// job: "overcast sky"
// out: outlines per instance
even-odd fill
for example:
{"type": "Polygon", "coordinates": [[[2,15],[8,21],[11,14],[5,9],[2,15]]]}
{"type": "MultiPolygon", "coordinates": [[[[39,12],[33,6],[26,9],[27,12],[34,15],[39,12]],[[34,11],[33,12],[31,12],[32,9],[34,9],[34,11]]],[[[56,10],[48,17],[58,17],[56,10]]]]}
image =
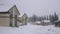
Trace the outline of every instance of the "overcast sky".
{"type": "Polygon", "coordinates": [[[0,10],[6,10],[8,9],[8,7],[14,4],[16,4],[19,11],[20,11],[21,15],[25,14],[23,13],[27,13],[27,14],[29,17],[33,15],[34,14],[36,14],[38,16],[42,16],[52,14],[55,12],[57,12],[58,16],[60,13],[60,0],[0,0],[0,10]],[[3,8],[2,9],[2,7],[3,7],[3,8]],[[5,6],[5,9],[4,8],[5,6]]]}

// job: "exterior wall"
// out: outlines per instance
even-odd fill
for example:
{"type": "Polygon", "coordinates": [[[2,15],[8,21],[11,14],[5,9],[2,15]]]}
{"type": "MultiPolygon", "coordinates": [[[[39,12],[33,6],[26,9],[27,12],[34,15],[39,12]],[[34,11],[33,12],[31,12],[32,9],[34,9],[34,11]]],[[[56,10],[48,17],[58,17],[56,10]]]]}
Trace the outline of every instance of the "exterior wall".
{"type": "Polygon", "coordinates": [[[19,13],[16,7],[13,7],[13,18],[16,14],[18,18],[19,14],[19,13]]]}
{"type": "Polygon", "coordinates": [[[5,16],[9,17],[9,14],[0,14],[0,18],[1,16],[5,16]]]}
{"type": "Polygon", "coordinates": [[[11,27],[15,27],[15,12],[13,8],[15,7],[11,8],[9,11],[10,15],[10,23],[12,24],[11,27]]]}
{"type": "Polygon", "coordinates": [[[9,22],[10,22],[9,18],[9,14],[0,14],[0,26],[9,26],[9,22]]]}
{"type": "Polygon", "coordinates": [[[15,27],[15,20],[16,19],[12,18],[13,20],[12,24],[14,25],[11,26],[15,27]]]}
{"type": "Polygon", "coordinates": [[[13,27],[17,26],[17,19],[19,15],[18,10],[16,6],[13,6],[9,11],[12,16],[12,22],[13,26],[12,24],[13,27]]]}
{"type": "Polygon", "coordinates": [[[17,19],[19,15],[19,13],[17,7],[13,7],[13,26],[19,26],[19,21],[17,21],[17,19]]]}

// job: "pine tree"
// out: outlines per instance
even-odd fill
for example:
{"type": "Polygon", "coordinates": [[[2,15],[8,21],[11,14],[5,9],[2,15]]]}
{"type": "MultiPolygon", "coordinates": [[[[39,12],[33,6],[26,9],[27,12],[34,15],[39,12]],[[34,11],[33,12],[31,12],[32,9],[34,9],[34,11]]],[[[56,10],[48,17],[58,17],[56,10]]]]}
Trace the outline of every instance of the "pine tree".
{"type": "Polygon", "coordinates": [[[32,21],[33,20],[35,22],[37,18],[36,15],[33,15],[32,21]]]}
{"type": "Polygon", "coordinates": [[[55,11],[54,16],[55,19],[53,20],[58,21],[58,16],[55,11]]]}
{"type": "Polygon", "coordinates": [[[49,18],[52,23],[53,25],[55,21],[58,21],[58,16],[55,11],[54,15],[49,15],[49,18]]]}

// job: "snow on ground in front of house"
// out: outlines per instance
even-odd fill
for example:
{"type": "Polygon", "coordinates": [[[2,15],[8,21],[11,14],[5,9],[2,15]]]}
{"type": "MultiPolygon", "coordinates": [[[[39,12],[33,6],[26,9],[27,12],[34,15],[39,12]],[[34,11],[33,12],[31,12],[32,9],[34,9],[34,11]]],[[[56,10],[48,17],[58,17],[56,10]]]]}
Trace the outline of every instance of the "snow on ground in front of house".
{"type": "Polygon", "coordinates": [[[47,26],[43,26],[39,25],[41,26],[37,25],[33,25],[29,24],[28,25],[17,27],[1,27],[0,25],[0,34],[60,34],[60,27],[55,27],[52,25],[47,26]]]}

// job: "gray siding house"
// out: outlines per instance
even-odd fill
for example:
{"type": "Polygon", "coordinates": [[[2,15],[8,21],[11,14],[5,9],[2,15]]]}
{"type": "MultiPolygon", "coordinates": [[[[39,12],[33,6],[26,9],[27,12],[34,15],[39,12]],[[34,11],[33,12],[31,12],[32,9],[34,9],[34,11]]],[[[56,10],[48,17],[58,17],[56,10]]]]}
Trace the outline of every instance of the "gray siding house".
{"type": "Polygon", "coordinates": [[[7,27],[11,26],[9,27],[15,27],[19,26],[20,20],[19,21],[18,17],[20,14],[16,6],[17,5],[13,5],[9,10],[5,11],[0,11],[0,26],[9,26],[7,27]]]}

